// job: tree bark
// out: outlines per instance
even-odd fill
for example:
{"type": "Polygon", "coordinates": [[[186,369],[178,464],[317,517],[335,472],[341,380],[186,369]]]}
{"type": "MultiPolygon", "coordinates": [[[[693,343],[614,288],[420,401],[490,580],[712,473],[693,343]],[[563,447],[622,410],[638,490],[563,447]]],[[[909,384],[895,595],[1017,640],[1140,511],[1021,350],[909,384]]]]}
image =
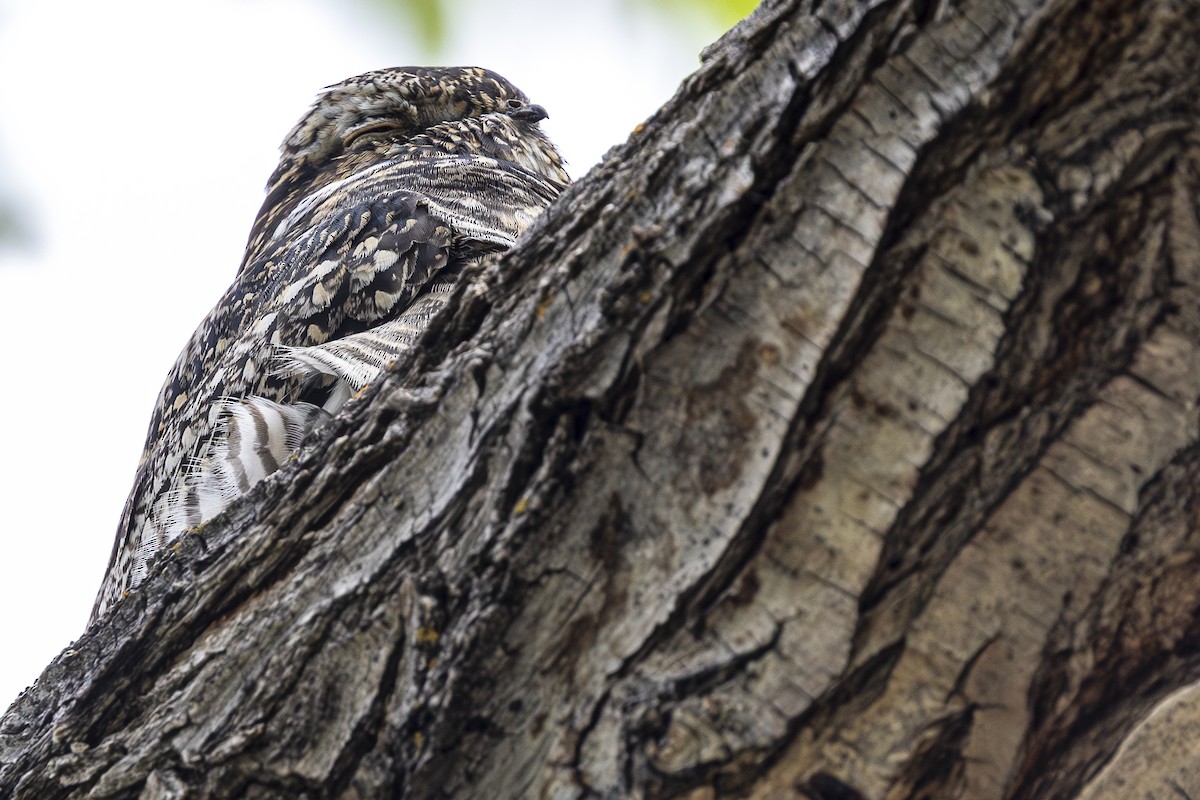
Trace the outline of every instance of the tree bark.
{"type": "Polygon", "coordinates": [[[560,200],[531,234],[496,266],[465,281],[415,353],[348,407],[286,470],[174,548],[151,578],[56,660],[0,721],[0,798],[350,797],[1023,798],[1200,797],[1200,222],[1196,216],[1199,5],[1167,1],[768,2],[712,48],[674,99],[560,200]]]}

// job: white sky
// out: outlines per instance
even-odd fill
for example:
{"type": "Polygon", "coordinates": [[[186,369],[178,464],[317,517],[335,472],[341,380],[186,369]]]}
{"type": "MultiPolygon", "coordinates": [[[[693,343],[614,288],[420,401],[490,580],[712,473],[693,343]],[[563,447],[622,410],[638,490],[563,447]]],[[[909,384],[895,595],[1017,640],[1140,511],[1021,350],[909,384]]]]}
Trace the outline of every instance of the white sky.
{"type": "Polygon", "coordinates": [[[0,416],[7,428],[0,478],[0,711],[82,632],[110,553],[119,516],[140,454],[150,413],[167,370],[193,329],[231,281],[281,140],[322,87],[371,68],[429,63],[480,65],[508,77],[552,115],[543,126],[563,152],[577,178],[673,94],[680,81],[698,65],[698,51],[720,33],[703,20],[666,19],[625,0],[564,3],[559,0],[461,0],[468,8],[455,13],[449,43],[434,57],[415,45],[392,17],[369,18],[373,5],[313,0],[209,0],[205,2],[0,0],[0,193],[27,211],[37,243],[19,252],[0,249],[0,416]]]}

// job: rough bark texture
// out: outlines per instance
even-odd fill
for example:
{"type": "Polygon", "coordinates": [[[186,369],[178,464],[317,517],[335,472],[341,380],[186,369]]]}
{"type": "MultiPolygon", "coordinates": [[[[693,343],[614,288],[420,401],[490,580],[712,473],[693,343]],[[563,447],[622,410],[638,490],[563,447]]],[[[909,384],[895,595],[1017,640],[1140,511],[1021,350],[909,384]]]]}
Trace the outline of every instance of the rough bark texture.
{"type": "Polygon", "coordinates": [[[1055,798],[1200,797],[1200,224],[1197,219],[1197,3],[1150,1],[779,2],[769,2],[711,50],[674,99],[557,204],[540,228],[494,270],[459,287],[457,309],[437,320],[420,353],[357,401],[290,468],[175,549],[151,580],[58,659],[0,722],[0,797],[430,797],[1055,798]]]}

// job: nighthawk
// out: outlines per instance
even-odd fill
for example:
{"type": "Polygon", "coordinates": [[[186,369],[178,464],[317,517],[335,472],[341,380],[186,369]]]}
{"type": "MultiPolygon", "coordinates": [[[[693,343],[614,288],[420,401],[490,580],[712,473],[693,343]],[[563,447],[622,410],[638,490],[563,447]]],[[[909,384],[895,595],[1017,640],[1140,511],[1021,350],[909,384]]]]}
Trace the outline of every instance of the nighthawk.
{"type": "Polygon", "coordinates": [[[195,331],[167,377],[151,419],[146,443],[92,616],[93,621],[143,580],[155,554],[185,531],[211,518],[286,461],[309,433],[415,341],[462,271],[490,254],[508,249],[569,183],[559,154],[538,127],[547,113],[501,76],[481,68],[394,68],[367,73],[327,88],[282,143],[280,163],[267,184],[267,197],[253,224],[243,262],[232,285],[195,331]]]}

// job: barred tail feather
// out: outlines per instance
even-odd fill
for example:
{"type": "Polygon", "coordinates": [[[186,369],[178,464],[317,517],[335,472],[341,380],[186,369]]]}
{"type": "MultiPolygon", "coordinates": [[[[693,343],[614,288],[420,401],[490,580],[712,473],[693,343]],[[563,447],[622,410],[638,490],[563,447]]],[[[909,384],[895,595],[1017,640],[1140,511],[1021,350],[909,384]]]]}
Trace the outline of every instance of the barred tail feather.
{"type": "Polygon", "coordinates": [[[330,416],[323,409],[308,403],[281,404],[261,397],[221,400],[222,413],[215,434],[204,451],[191,467],[182,485],[165,497],[163,520],[168,540],[214,517],[234,500],[274,472],[296,452],[305,436],[330,416]]]}

